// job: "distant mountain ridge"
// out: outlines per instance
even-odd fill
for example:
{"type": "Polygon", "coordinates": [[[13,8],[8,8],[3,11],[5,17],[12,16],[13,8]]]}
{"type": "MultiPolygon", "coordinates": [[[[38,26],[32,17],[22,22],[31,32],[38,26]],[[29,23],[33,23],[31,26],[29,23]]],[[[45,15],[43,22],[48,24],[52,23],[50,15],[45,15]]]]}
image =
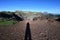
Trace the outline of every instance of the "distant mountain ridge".
{"type": "Polygon", "coordinates": [[[28,19],[32,18],[33,19],[35,17],[44,17],[52,19],[59,18],[60,18],[60,15],[55,15],[51,13],[43,12],[44,13],[40,12],[36,12],[26,11],[17,11],[13,12],[7,11],[4,11],[0,12],[0,19],[3,18],[8,19],[12,19],[14,17],[15,18],[17,18],[13,16],[15,15],[12,14],[14,14],[18,17],[20,17],[22,19],[28,19]]]}

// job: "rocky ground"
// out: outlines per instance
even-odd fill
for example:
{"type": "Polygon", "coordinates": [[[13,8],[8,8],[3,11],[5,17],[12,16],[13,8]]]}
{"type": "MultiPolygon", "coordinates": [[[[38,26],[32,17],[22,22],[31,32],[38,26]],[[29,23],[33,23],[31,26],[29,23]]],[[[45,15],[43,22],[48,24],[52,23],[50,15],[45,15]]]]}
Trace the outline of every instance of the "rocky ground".
{"type": "MultiPolygon", "coordinates": [[[[15,24],[16,25],[6,26],[0,26],[0,40],[24,40],[25,38],[26,29],[27,25],[27,22],[29,22],[29,24],[30,30],[29,28],[30,32],[30,35],[32,40],[60,40],[60,22],[55,21],[41,20],[34,20],[36,21],[30,20],[23,20],[25,21],[21,21],[15,24]]],[[[28,32],[29,32],[29,31],[28,30],[28,32]]]]}

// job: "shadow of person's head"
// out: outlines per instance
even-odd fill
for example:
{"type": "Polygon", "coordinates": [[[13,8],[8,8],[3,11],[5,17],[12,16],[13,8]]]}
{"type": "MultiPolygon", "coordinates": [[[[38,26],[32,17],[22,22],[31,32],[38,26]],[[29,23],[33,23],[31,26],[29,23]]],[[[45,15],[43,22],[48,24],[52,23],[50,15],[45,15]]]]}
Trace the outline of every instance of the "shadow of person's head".
{"type": "Polygon", "coordinates": [[[27,24],[28,25],[30,25],[28,21],[27,24]]]}

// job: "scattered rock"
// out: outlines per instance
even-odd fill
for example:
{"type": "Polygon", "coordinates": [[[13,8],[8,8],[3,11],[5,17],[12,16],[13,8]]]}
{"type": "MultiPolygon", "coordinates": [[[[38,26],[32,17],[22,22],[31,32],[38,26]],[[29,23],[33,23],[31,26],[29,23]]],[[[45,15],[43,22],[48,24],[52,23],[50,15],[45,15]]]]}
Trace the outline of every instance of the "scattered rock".
{"type": "Polygon", "coordinates": [[[2,32],[1,35],[3,35],[2,32]]]}
{"type": "Polygon", "coordinates": [[[12,32],[11,34],[13,34],[12,32]]]}
{"type": "Polygon", "coordinates": [[[47,35],[43,33],[39,34],[43,37],[46,37],[47,35]]]}

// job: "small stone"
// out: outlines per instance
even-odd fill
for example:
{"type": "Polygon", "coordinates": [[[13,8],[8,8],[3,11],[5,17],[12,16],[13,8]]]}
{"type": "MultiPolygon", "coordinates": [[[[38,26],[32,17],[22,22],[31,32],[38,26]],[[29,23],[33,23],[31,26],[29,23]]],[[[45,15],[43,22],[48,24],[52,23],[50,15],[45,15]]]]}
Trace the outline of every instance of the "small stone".
{"type": "Polygon", "coordinates": [[[7,33],[6,35],[8,35],[7,33]]]}
{"type": "Polygon", "coordinates": [[[49,38],[46,39],[49,40],[49,38]]]}
{"type": "Polygon", "coordinates": [[[0,34],[1,36],[1,32],[0,34]]]}
{"type": "Polygon", "coordinates": [[[47,35],[43,33],[39,34],[43,37],[46,37],[47,35]]]}
{"type": "Polygon", "coordinates": [[[11,34],[13,34],[12,32],[11,34]]]}
{"type": "Polygon", "coordinates": [[[15,40],[17,40],[16,37],[15,40]]]}
{"type": "Polygon", "coordinates": [[[1,35],[3,35],[2,32],[1,35]]]}

